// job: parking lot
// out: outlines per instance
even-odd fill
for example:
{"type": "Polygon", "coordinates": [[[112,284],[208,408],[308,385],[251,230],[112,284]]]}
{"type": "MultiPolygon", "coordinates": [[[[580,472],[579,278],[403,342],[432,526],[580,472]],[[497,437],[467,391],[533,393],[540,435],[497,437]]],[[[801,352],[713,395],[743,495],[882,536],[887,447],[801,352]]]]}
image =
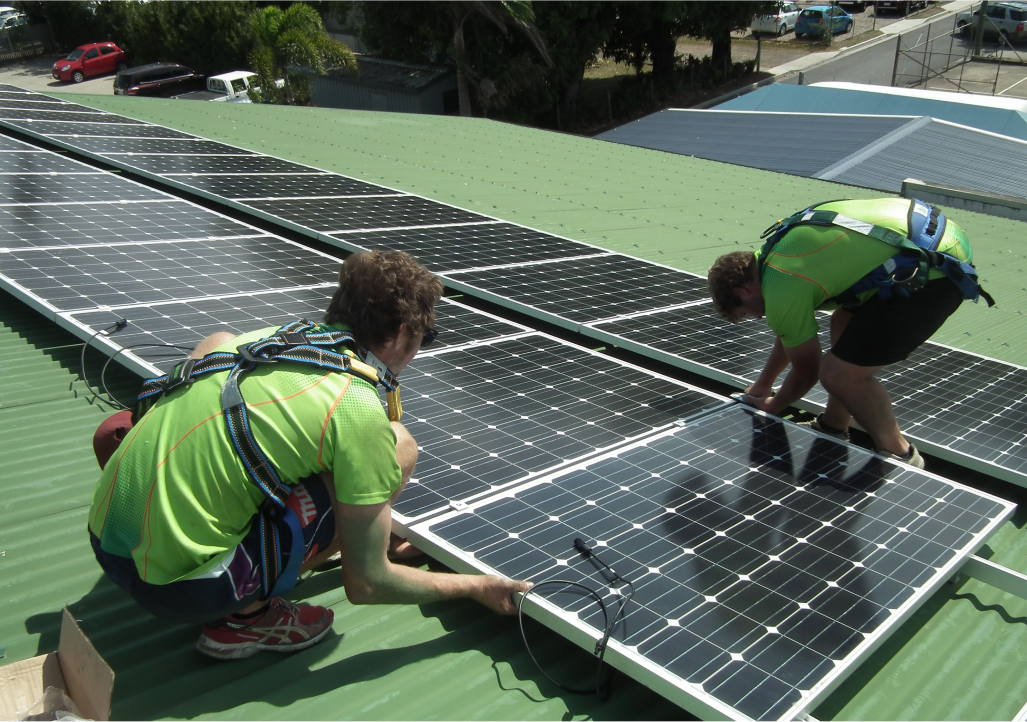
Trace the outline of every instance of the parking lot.
{"type": "Polygon", "coordinates": [[[0,66],[0,83],[14,85],[30,91],[46,93],[65,92],[89,94],[113,95],[113,74],[91,78],[77,84],[57,81],[50,75],[53,64],[65,55],[38,56],[10,62],[0,66]]]}

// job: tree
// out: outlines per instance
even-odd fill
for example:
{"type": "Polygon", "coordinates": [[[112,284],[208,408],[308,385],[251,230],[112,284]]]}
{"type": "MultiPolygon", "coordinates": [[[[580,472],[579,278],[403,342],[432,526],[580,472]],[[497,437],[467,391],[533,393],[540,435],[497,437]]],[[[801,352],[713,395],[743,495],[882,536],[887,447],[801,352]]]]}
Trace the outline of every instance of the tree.
{"type": "Polygon", "coordinates": [[[348,48],[326,34],[319,14],[313,9],[301,3],[295,3],[284,11],[274,5],[255,11],[250,22],[256,45],[250,57],[253,71],[257,74],[260,90],[257,99],[264,103],[293,104],[297,84],[308,82],[301,77],[290,74],[289,69],[296,66],[308,69],[319,75],[325,75],[328,67],[342,67],[355,76],[358,71],[354,56],[348,48]],[[275,84],[278,78],[285,80],[281,88],[275,84]]]}

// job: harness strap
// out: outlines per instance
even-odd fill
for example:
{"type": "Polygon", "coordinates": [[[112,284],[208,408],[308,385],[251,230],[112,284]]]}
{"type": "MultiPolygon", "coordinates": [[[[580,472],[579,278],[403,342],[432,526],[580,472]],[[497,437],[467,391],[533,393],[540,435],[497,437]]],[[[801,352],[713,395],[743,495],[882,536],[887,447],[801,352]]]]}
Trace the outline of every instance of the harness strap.
{"type": "Polygon", "coordinates": [[[303,556],[302,532],[295,514],[285,506],[292,489],[281,478],[253,435],[244,398],[239,385],[242,376],[260,365],[276,364],[281,361],[303,364],[334,373],[346,373],[363,379],[374,386],[381,384],[386,390],[389,419],[398,421],[402,415],[398,380],[387,367],[359,344],[349,332],[330,330],[326,331],[303,318],[282,327],[272,336],[239,346],[236,353],[216,352],[197,360],[190,359],[179,364],[165,376],[147,380],[139,394],[136,412],[138,418],[162,396],[182,386],[190,384],[200,375],[228,369],[229,373],[221,388],[220,403],[228,436],[250,480],[266,497],[259,514],[262,555],[262,582],[265,598],[282,594],[292,588],[303,556]],[[283,558],[276,519],[284,519],[291,531],[292,541],[288,565],[283,571],[281,562],[283,558]],[[337,351],[343,343],[355,347],[358,358],[337,351]]]}

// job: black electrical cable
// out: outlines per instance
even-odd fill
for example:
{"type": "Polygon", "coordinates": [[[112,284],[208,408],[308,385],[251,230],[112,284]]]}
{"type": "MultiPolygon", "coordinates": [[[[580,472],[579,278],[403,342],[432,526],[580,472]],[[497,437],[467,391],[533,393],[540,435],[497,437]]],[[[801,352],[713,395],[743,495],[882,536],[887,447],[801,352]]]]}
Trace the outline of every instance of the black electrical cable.
{"type": "MultiPolygon", "coordinates": [[[[91,394],[91,400],[95,399],[103,403],[111,403],[102,398],[99,394],[94,391],[88,380],[85,367],[85,352],[94,339],[101,335],[109,336],[123,329],[128,325],[128,321],[123,318],[105,328],[98,331],[91,335],[87,341],[83,344],[80,355],[80,375],[88,390],[91,394]]],[[[115,400],[114,406],[124,409],[124,405],[115,400]]]]}
{"type": "Polygon", "coordinates": [[[575,538],[573,544],[574,548],[584,557],[593,559],[609,572],[613,581],[619,581],[629,588],[628,594],[622,595],[612,619],[604,601],[597,591],[581,583],[567,580],[547,580],[536,584],[522,595],[518,603],[518,618],[522,639],[530,658],[544,677],[561,690],[576,694],[588,694],[594,692],[603,702],[609,697],[609,665],[604,661],[605,653],[609,639],[618,622],[623,618],[625,608],[636,593],[632,582],[623,578],[595,554],[594,550],[586,545],[580,538],[575,538]],[[563,589],[574,588],[582,590],[594,599],[602,612],[604,620],[604,633],[596,644],[594,654],[598,657],[595,688],[576,689],[563,684],[552,678],[542,667],[532,652],[525,630],[523,606],[526,599],[532,594],[537,593],[542,587],[561,585],[563,589]]]}
{"type": "Polygon", "coordinates": [[[145,343],[143,344],[135,344],[118,348],[106,361],[101,371],[100,385],[103,391],[111,400],[114,404],[124,410],[131,410],[135,406],[127,406],[116,399],[107,387],[105,381],[105,376],[108,368],[112,361],[120,354],[126,351],[139,348],[170,348],[186,352],[186,359],[194,349],[190,347],[186,347],[170,344],[145,343]]]}

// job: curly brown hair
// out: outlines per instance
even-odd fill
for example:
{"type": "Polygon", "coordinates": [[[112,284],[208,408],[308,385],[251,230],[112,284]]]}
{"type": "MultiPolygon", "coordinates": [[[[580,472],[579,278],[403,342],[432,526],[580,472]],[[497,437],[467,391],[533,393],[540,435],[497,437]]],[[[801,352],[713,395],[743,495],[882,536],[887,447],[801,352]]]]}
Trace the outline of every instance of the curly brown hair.
{"type": "Polygon", "coordinates": [[[356,253],[347,258],[341,268],[339,278],[340,287],[335,293],[324,317],[326,324],[347,324],[361,344],[373,346],[381,345],[395,336],[401,323],[406,323],[414,335],[422,334],[434,325],[434,307],[443,293],[443,283],[407,253],[392,251],[372,251],[356,253]]]}
{"type": "Polygon", "coordinates": [[[715,309],[719,316],[730,323],[736,323],[742,319],[738,312],[742,302],[735,290],[754,280],[756,265],[755,253],[748,251],[739,251],[726,254],[717,258],[709,270],[707,281],[708,288],[715,309]]]}

